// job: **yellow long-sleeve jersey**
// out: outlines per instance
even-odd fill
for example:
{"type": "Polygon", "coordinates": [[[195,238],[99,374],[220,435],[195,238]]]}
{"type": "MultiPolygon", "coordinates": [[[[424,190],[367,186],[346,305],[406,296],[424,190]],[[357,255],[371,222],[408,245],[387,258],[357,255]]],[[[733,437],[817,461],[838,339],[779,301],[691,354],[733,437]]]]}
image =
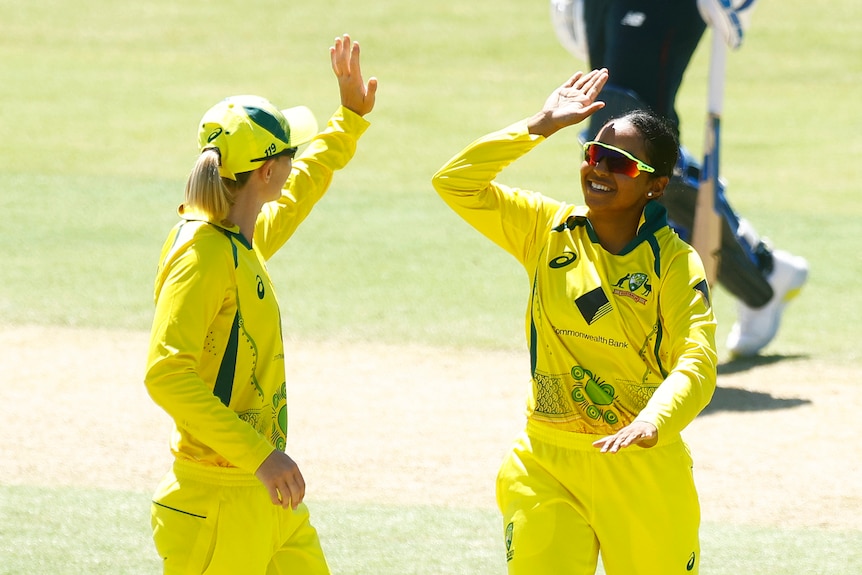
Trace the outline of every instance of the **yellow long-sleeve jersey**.
{"type": "Polygon", "coordinates": [[[515,257],[527,270],[531,287],[526,316],[526,334],[530,352],[532,383],[526,415],[536,423],[578,433],[611,434],[637,419],[653,423],[664,437],[680,432],[709,403],[716,385],[715,321],[702,262],[694,250],[668,228],[664,206],[649,201],[641,218],[636,238],[618,255],[603,250],[591,226],[587,208],[560,202],[530,191],[508,187],[493,181],[501,170],[545,140],[540,136],[530,135],[525,120],[506,128],[476,140],[454,157],[433,176],[432,184],[447,204],[476,229],[515,257]]]}
{"type": "Polygon", "coordinates": [[[144,383],[154,401],[173,418],[175,425],[170,447],[175,457],[213,466],[237,467],[253,473],[273,450],[286,448],[287,415],[283,342],[280,313],[275,291],[264,263],[287,241],[328,188],[334,171],[345,166],[354,155],[357,140],[368,127],[368,121],[341,106],[294,164],[280,199],[265,204],[256,222],[253,245],[249,245],[237,227],[227,227],[180,210],[181,220],[170,232],[162,249],[155,285],[155,311],[144,383]]]}

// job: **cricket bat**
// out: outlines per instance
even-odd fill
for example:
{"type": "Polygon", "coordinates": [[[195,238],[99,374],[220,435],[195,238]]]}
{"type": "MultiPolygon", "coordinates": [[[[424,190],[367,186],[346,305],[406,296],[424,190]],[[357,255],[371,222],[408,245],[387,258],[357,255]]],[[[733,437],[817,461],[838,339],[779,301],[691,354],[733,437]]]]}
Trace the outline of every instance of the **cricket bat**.
{"type": "Polygon", "coordinates": [[[727,48],[725,40],[713,30],[709,69],[708,108],[704,147],[704,159],[701,171],[692,230],[691,243],[702,259],[706,273],[706,278],[710,286],[715,285],[719,263],[722,225],[721,216],[716,210],[718,205],[717,196],[719,188],[720,121],[723,104],[723,98],[727,48]]]}

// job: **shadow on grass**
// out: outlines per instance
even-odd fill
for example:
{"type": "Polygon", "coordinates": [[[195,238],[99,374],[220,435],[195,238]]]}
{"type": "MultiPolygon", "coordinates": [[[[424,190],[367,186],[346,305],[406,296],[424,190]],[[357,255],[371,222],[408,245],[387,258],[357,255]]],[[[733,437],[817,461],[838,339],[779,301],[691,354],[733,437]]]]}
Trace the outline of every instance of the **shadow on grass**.
{"type": "Polygon", "coordinates": [[[707,415],[724,411],[762,411],[793,408],[811,403],[809,399],[797,398],[784,398],[776,397],[768,393],[735,388],[724,388],[719,386],[716,390],[711,402],[703,411],[701,415],[707,415]]]}
{"type": "Polygon", "coordinates": [[[718,365],[717,371],[719,376],[724,375],[729,375],[751,370],[760,367],[772,365],[781,362],[803,360],[809,359],[808,355],[783,355],[777,354],[767,356],[759,355],[751,357],[736,357],[718,365]]]}
{"type": "MultiPolygon", "coordinates": [[[[793,408],[811,403],[809,399],[799,398],[783,398],[774,396],[770,393],[722,386],[720,379],[711,403],[702,411],[704,415],[725,411],[762,411],[793,408]]],[[[808,356],[796,355],[772,355],[770,356],[758,356],[747,358],[735,358],[718,366],[718,375],[730,375],[781,362],[805,359],[808,356]]]]}

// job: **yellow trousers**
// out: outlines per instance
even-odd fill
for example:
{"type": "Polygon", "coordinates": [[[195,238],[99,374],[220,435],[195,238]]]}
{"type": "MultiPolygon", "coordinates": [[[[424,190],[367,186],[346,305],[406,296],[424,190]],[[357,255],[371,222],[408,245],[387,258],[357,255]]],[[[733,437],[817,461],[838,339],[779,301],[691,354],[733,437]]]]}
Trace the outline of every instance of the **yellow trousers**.
{"type": "Polygon", "coordinates": [[[309,511],[303,503],[295,510],[281,508],[272,504],[266,489],[254,476],[240,470],[208,467],[176,460],[172,469],[163,479],[154,496],[151,512],[151,521],[155,546],[163,561],[165,575],[285,575],[290,574],[329,575],[329,570],[316,531],[309,521],[309,511]]]}
{"type": "Polygon", "coordinates": [[[590,444],[602,436],[564,432],[529,421],[525,431],[515,440],[513,448],[504,460],[497,478],[497,503],[502,514],[509,575],[595,575],[599,552],[607,575],[686,575],[698,573],[700,508],[692,474],[692,460],[687,447],[679,436],[659,438],[659,444],[651,448],[632,446],[615,453],[602,453],[590,444]]]}

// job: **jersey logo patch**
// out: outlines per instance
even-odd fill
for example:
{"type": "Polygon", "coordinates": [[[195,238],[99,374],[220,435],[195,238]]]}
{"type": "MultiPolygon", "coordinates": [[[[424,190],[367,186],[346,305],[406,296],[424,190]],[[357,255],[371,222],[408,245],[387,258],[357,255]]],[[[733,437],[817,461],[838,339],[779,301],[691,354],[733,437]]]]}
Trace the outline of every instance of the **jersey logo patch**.
{"type": "Polygon", "coordinates": [[[652,293],[652,288],[648,281],[649,277],[647,274],[640,272],[626,274],[615,283],[613,293],[618,296],[627,297],[643,305],[647,303],[647,297],[652,293]]]}
{"type": "Polygon", "coordinates": [[[606,295],[600,286],[575,299],[574,302],[588,324],[591,324],[612,311],[614,311],[606,295]]]}
{"type": "Polygon", "coordinates": [[[259,275],[256,277],[257,281],[257,294],[258,298],[262,300],[265,296],[265,288],[264,283],[261,277],[259,275]]]}

